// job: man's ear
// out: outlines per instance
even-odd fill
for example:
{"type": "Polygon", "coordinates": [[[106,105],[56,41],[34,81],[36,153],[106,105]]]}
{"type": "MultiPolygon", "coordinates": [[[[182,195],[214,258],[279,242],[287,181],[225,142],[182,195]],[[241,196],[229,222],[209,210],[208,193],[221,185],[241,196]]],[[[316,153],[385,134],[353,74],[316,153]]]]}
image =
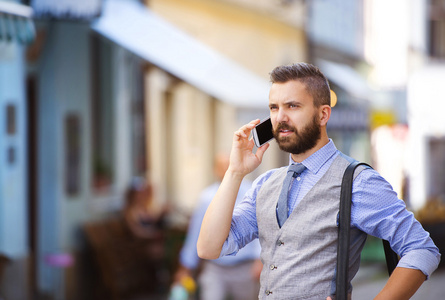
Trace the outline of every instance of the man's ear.
{"type": "Polygon", "coordinates": [[[327,123],[330,118],[331,112],[331,107],[328,105],[322,105],[320,108],[319,119],[320,117],[320,125],[322,126],[326,126],[327,123]]]}

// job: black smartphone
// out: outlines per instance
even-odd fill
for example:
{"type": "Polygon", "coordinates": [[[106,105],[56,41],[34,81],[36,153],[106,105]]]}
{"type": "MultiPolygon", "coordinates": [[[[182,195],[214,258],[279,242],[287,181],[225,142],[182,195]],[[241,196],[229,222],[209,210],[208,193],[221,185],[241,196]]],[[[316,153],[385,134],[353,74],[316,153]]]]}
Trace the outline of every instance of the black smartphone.
{"type": "Polygon", "coordinates": [[[256,147],[260,147],[268,142],[272,139],[274,138],[273,133],[272,124],[269,116],[268,118],[267,118],[263,120],[253,129],[252,134],[256,147]]]}

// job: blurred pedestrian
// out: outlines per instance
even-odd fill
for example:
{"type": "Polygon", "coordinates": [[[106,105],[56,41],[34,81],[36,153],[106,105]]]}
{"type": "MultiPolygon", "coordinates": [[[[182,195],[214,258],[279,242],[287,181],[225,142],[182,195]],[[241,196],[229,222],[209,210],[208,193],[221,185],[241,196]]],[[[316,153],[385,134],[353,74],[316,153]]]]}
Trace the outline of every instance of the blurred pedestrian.
{"type": "MultiPolygon", "coordinates": [[[[186,278],[196,278],[199,269],[199,278],[198,282],[199,292],[199,299],[206,300],[222,300],[226,299],[241,300],[257,299],[259,287],[259,276],[261,271],[262,265],[259,260],[260,248],[258,240],[249,244],[233,256],[228,256],[212,260],[202,260],[198,257],[196,245],[203,217],[208,206],[216,193],[229,164],[229,154],[221,153],[215,156],[214,163],[214,171],[217,181],[206,188],[201,193],[197,207],[194,212],[190,221],[185,242],[180,253],[180,265],[174,277],[175,283],[180,283],[186,278]]],[[[240,184],[239,190],[236,195],[236,204],[241,199],[246,191],[250,188],[251,184],[248,180],[243,180],[240,184]]]]}
{"type": "MultiPolygon", "coordinates": [[[[259,299],[303,299],[308,300],[335,299],[336,289],[335,281],[338,232],[338,216],[341,182],[345,169],[354,160],[340,152],[328,136],[326,126],[331,114],[329,82],[317,67],[302,62],[292,65],[276,67],[270,74],[272,83],[269,95],[269,107],[274,136],[281,150],[290,153],[288,166],[268,171],[258,177],[240,205],[233,209],[236,192],[243,178],[259,166],[269,145],[262,146],[253,154],[254,143],[249,137],[252,130],[261,120],[255,120],[237,130],[234,135],[229,167],[220,186],[205,215],[198,241],[199,256],[209,259],[236,252],[251,241],[259,238],[262,250],[261,256],[264,266],[261,274],[259,299]]],[[[437,267],[441,256],[429,235],[397,196],[388,182],[373,169],[360,166],[353,183],[352,200],[349,275],[349,282],[355,275],[359,267],[361,252],[368,234],[390,241],[391,248],[402,257],[386,285],[375,299],[409,299],[437,267]]]]}
{"type": "Polygon", "coordinates": [[[125,203],[123,213],[125,222],[131,233],[134,237],[147,245],[146,248],[148,253],[153,257],[163,257],[163,241],[165,218],[168,212],[168,209],[163,207],[159,207],[154,198],[153,187],[150,181],[143,177],[134,177],[131,182],[125,196],[125,203]]]}

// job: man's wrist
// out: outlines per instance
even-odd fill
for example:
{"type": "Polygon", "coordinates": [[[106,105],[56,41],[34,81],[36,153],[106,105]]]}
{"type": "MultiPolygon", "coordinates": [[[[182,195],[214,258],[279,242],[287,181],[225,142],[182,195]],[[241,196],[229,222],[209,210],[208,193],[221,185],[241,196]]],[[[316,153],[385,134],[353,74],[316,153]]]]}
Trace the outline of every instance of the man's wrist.
{"type": "Polygon", "coordinates": [[[239,181],[241,182],[246,175],[244,172],[234,169],[233,169],[229,167],[225,174],[225,177],[232,180],[239,181]]]}

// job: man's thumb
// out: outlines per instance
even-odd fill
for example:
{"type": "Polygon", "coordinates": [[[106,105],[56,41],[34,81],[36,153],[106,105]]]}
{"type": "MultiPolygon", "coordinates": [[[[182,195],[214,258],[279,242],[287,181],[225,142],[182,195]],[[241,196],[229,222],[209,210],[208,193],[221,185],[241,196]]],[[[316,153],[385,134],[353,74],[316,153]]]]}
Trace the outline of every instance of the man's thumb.
{"type": "Polygon", "coordinates": [[[258,148],[255,154],[259,160],[260,161],[262,161],[262,158],[266,150],[269,148],[270,144],[268,143],[262,146],[263,147],[258,148]]]}

